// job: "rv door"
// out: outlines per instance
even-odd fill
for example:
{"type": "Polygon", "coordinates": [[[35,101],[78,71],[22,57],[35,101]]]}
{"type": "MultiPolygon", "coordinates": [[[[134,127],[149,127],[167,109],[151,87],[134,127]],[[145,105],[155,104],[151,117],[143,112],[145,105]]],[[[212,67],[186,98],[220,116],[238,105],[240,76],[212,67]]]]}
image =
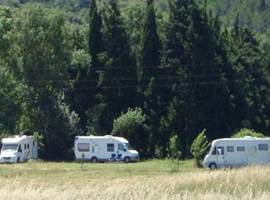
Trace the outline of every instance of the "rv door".
{"type": "Polygon", "coordinates": [[[225,165],[225,161],[224,150],[224,146],[217,146],[216,150],[217,152],[216,151],[217,155],[217,165],[220,167],[224,167],[225,165]]]}

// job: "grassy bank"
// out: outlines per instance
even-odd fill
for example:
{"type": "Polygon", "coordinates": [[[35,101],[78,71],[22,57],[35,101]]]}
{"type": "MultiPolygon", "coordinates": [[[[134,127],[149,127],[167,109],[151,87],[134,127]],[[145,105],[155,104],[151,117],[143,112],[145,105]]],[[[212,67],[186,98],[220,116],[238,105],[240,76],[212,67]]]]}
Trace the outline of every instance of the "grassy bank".
{"type": "Polygon", "coordinates": [[[222,170],[212,171],[194,168],[193,161],[185,161],[180,163],[179,170],[177,172],[177,165],[167,161],[154,160],[150,161],[131,164],[84,164],[82,167],[80,163],[46,163],[36,162],[13,165],[0,165],[0,178],[1,184],[0,191],[1,199],[61,199],[75,200],[80,199],[182,199],[186,200],[205,199],[217,199],[222,200],[241,199],[246,200],[257,199],[262,200],[270,198],[270,167],[252,167],[230,170],[222,170]]]}

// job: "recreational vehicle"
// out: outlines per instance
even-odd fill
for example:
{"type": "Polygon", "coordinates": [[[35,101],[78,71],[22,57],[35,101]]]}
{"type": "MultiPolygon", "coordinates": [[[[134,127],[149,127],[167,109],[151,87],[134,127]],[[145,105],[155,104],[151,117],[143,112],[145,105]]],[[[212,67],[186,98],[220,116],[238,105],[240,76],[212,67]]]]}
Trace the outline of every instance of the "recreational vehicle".
{"type": "Polygon", "coordinates": [[[266,164],[270,163],[270,138],[258,138],[247,137],[243,138],[230,138],[218,139],[213,141],[209,153],[205,157],[203,163],[204,167],[212,169],[216,168],[229,167],[233,167],[249,165],[255,165],[266,164]]]}
{"type": "Polygon", "coordinates": [[[37,143],[33,137],[34,136],[27,136],[23,135],[25,136],[18,136],[7,138],[3,138],[2,141],[2,145],[0,157],[0,163],[15,163],[22,162],[26,161],[30,159],[37,159],[38,155],[37,154],[37,143]]]}
{"type": "Polygon", "coordinates": [[[76,160],[87,160],[92,162],[105,161],[122,161],[127,162],[138,161],[139,159],[139,155],[137,151],[131,148],[128,141],[124,138],[120,137],[116,137],[109,135],[105,136],[77,136],[75,137],[74,146],[74,152],[76,160]]]}

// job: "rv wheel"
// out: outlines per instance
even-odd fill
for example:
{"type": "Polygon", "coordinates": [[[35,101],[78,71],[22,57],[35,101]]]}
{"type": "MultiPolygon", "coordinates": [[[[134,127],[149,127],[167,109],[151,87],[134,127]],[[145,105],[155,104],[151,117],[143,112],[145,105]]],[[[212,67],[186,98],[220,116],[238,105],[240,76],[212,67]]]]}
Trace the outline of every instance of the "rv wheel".
{"type": "Polygon", "coordinates": [[[97,163],[98,159],[95,157],[94,156],[91,160],[92,163],[97,163]]]}
{"type": "Polygon", "coordinates": [[[211,170],[217,169],[217,167],[215,163],[211,163],[210,162],[209,167],[211,170]]]}
{"type": "Polygon", "coordinates": [[[124,160],[125,163],[129,163],[131,161],[129,157],[125,157],[124,160]]]}

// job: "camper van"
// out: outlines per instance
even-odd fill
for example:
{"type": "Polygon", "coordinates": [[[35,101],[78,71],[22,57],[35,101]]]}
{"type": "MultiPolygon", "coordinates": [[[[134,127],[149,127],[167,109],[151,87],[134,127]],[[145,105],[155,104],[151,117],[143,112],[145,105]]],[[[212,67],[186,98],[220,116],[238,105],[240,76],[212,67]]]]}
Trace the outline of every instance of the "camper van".
{"type": "Polygon", "coordinates": [[[24,136],[16,136],[8,138],[3,138],[2,141],[2,145],[0,157],[0,163],[15,163],[22,162],[26,161],[30,159],[37,159],[38,155],[37,154],[37,143],[33,137],[34,136],[28,136],[22,135],[24,136]]]}
{"type": "Polygon", "coordinates": [[[204,167],[212,169],[218,168],[229,167],[233,167],[249,165],[257,165],[266,164],[270,163],[270,138],[260,138],[247,137],[243,138],[230,138],[218,139],[213,141],[209,153],[205,157],[203,163],[204,167]]]}
{"type": "Polygon", "coordinates": [[[106,135],[108,136],[77,136],[75,137],[74,146],[74,152],[76,160],[85,160],[93,162],[104,161],[122,161],[127,162],[138,161],[139,159],[139,155],[137,151],[131,148],[128,141],[125,138],[112,136],[110,135],[106,135]]]}

